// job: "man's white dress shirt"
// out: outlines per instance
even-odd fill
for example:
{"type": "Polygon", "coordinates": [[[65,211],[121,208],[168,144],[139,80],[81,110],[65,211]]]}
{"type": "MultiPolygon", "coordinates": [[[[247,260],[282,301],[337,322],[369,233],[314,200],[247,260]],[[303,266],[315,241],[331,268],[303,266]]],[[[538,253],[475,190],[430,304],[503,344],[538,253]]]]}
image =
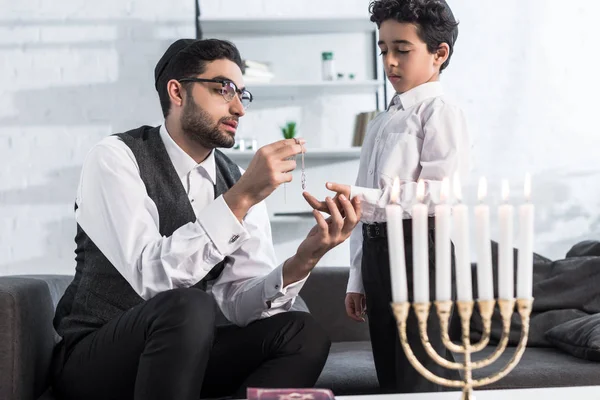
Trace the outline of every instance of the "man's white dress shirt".
{"type": "Polygon", "coordinates": [[[255,320],[289,310],[306,279],[283,288],[282,265],[277,265],[266,206],[263,201],[251,208],[241,224],[221,196],[214,200],[214,186],[216,182],[216,166],[214,152],[199,165],[175,143],[163,125],[160,129],[160,134],[170,158],[193,207],[197,220],[182,226],[169,237],[163,237],[159,232],[159,215],[155,204],[148,195],[135,158],[128,146],[115,136],[105,138],[92,148],[84,162],[77,194],[76,221],[107,258],[142,298],[149,299],[161,292],[176,288],[189,287],[200,281],[213,267],[227,256],[225,268],[212,287],[213,295],[224,314],[231,322],[243,326],[255,320]]]}
{"type": "Polygon", "coordinates": [[[361,154],[359,170],[355,186],[351,186],[351,197],[360,196],[363,210],[361,221],[353,231],[350,240],[351,262],[350,274],[347,292],[364,293],[361,270],[362,248],[362,223],[385,222],[385,206],[390,203],[392,185],[396,176],[400,181],[400,192],[397,202],[404,207],[404,218],[411,218],[411,207],[415,199],[417,180],[422,180],[426,183],[425,203],[429,205],[429,213],[433,216],[435,204],[439,203],[441,182],[445,177],[453,178],[457,172],[464,178],[468,172],[470,155],[470,145],[465,116],[460,108],[444,96],[441,82],[429,82],[401,94],[396,94],[386,112],[381,113],[369,123],[361,154]]]}

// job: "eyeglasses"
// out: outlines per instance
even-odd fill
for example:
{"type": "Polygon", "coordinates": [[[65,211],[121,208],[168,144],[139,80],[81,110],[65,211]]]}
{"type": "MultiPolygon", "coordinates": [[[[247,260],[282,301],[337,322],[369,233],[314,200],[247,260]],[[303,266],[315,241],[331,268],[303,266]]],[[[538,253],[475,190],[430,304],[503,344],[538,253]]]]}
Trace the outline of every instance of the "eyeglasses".
{"type": "Polygon", "coordinates": [[[231,102],[236,94],[237,94],[245,110],[253,100],[252,94],[246,89],[242,90],[238,89],[236,85],[232,81],[219,79],[188,78],[183,78],[178,80],[180,83],[185,82],[201,82],[220,83],[222,86],[220,90],[220,93],[227,102],[231,102]]]}

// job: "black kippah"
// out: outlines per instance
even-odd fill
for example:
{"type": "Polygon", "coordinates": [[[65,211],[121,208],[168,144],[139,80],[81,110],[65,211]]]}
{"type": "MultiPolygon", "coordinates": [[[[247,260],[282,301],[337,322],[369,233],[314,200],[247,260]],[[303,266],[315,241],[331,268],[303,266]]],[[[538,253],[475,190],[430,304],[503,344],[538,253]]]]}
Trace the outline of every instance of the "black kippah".
{"type": "Polygon", "coordinates": [[[158,83],[161,77],[168,65],[171,60],[181,51],[197,40],[195,39],[179,39],[170,45],[164,54],[160,59],[157,64],[154,71],[155,79],[155,87],[158,91],[158,83]]]}

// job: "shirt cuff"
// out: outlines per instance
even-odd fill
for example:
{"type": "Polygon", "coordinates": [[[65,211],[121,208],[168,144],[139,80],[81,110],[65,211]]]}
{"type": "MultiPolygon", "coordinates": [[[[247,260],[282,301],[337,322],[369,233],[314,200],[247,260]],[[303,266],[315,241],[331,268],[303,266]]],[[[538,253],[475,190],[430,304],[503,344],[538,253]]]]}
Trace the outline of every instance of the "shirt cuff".
{"type": "Polygon", "coordinates": [[[368,188],[357,186],[350,186],[350,193],[351,199],[356,196],[360,195],[362,200],[369,202],[369,203],[378,204],[382,201],[382,197],[384,194],[383,190],[379,189],[372,188],[368,188]]]}
{"type": "Polygon", "coordinates": [[[232,212],[222,196],[220,196],[202,210],[197,220],[214,244],[217,250],[224,256],[228,256],[238,249],[251,236],[248,232],[238,220],[232,212]]]}
{"type": "Polygon", "coordinates": [[[364,294],[364,288],[362,280],[362,275],[360,267],[350,267],[348,284],[347,287],[347,293],[359,293],[364,294]]]}
{"type": "Polygon", "coordinates": [[[386,220],[385,206],[380,205],[383,201],[384,192],[380,189],[367,188],[356,186],[351,186],[350,195],[352,199],[357,196],[360,198],[362,211],[361,222],[367,223],[382,222],[386,220]]]}
{"type": "Polygon", "coordinates": [[[270,304],[271,309],[289,305],[288,309],[294,304],[291,302],[299,293],[310,274],[301,280],[293,283],[283,288],[283,263],[266,276],[264,283],[264,297],[265,303],[270,304]]]}

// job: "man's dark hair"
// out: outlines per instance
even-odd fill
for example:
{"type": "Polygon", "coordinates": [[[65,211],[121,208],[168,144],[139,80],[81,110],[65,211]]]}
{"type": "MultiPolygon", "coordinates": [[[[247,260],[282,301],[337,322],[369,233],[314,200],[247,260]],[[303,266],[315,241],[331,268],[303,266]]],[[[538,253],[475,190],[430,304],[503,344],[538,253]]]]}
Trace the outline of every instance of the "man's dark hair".
{"type": "MultiPolygon", "coordinates": [[[[235,63],[244,71],[244,65],[239,52],[235,45],[228,41],[216,39],[193,40],[189,39],[180,39],[172,44],[167,50],[156,66],[155,71],[155,86],[158,93],[163,114],[166,119],[170,109],[170,99],[167,90],[167,83],[172,79],[179,79],[197,76],[205,71],[207,63],[221,59],[227,59],[235,63]]],[[[181,85],[189,92],[192,83],[187,82],[181,85]]]]}
{"type": "Polygon", "coordinates": [[[448,66],[458,34],[458,23],[446,1],[442,0],[375,0],[370,3],[369,8],[371,15],[370,20],[376,23],[379,29],[384,20],[394,20],[403,23],[414,23],[417,27],[417,33],[420,39],[426,43],[429,52],[434,54],[442,43],[447,43],[449,47],[449,52],[448,59],[440,66],[440,72],[448,66]]]}

